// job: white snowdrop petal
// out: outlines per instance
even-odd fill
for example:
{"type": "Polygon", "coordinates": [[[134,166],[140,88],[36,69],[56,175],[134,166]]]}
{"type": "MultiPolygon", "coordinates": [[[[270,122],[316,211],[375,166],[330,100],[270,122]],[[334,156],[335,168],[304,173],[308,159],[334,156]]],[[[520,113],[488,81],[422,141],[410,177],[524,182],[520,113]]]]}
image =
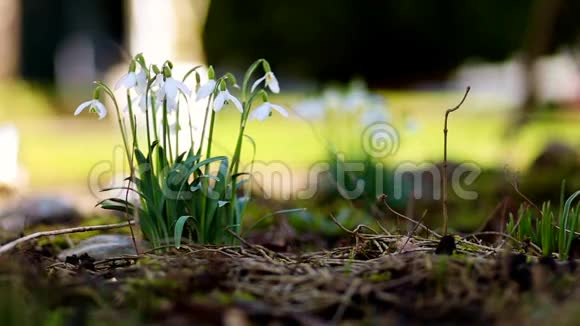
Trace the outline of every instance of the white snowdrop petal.
{"type": "Polygon", "coordinates": [[[282,116],[287,117],[288,117],[288,113],[286,109],[285,109],[281,106],[273,104],[271,104],[271,107],[280,113],[282,116]]]}
{"type": "Polygon", "coordinates": [[[210,80],[200,87],[196,95],[196,101],[198,101],[207,97],[213,92],[216,84],[216,80],[210,80]]]}
{"type": "Polygon", "coordinates": [[[90,106],[93,102],[93,100],[89,100],[89,101],[84,102],[80,104],[77,108],[74,113],[75,116],[79,115],[83,110],[90,106]]]}
{"type": "Polygon", "coordinates": [[[173,80],[175,81],[175,84],[178,90],[182,92],[182,93],[188,97],[190,97],[192,92],[191,91],[185,84],[177,80],[173,80]]]}
{"type": "Polygon", "coordinates": [[[266,80],[266,76],[264,76],[260,78],[255,81],[252,86],[251,91],[251,92],[255,92],[254,91],[257,87],[262,81],[266,80]]]}
{"type": "Polygon", "coordinates": [[[214,100],[214,103],[213,108],[215,112],[219,112],[223,107],[225,103],[227,94],[223,91],[220,91],[214,100]]]}
{"type": "Polygon", "coordinates": [[[278,81],[274,74],[275,73],[269,72],[267,75],[266,81],[267,85],[273,93],[279,93],[280,90],[278,81]]]}
{"type": "Polygon", "coordinates": [[[107,113],[106,107],[100,102],[101,101],[95,100],[93,104],[93,108],[94,106],[96,110],[99,117],[99,120],[104,119],[102,118],[106,117],[107,113]]]}
{"type": "Polygon", "coordinates": [[[242,105],[238,99],[230,94],[228,94],[228,100],[231,101],[238,110],[243,113],[243,109],[242,105]]]}

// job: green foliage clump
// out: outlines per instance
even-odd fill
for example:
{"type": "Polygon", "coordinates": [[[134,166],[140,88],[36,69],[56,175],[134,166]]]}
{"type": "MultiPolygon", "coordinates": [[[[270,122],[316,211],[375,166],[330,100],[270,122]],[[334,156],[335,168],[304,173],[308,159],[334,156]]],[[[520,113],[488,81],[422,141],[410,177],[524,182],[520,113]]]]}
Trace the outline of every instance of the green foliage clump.
{"type": "Polygon", "coordinates": [[[580,195],[580,191],[575,192],[564,201],[564,186],[562,186],[561,203],[558,212],[555,213],[551,206],[550,202],[544,202],[539,212],[539,216],[535,218],[531,208],[527,205],[522,205],[519,210],[517,218],[511,214],[508,222],[506,228],[508,234],[513,236],[520,241],[529,241],[541,248],[542,255],[546,256],[550,256],[554,253],[558,253],[558,257],[562,260],[568,259],[570,252],[572,241],[575,236],[575,232],[580,231],[580,226],[577,221],[580,217],[580,203],[573,207],[572,206],[573,201],[580,195]]]}

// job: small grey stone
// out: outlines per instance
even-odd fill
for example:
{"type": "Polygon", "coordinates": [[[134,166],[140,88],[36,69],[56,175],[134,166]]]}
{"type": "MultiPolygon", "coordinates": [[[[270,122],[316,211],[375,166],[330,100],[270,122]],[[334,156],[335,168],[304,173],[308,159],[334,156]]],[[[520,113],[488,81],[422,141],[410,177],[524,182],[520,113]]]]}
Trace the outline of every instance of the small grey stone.
{"type": "Polygon", "coordinates": [[[41,197],[31,197],[23,198],[13,205],[0,212],[0,227],[10,231],[19,232],[30,226],[43,225],[68,224],[79,220],[81,215],[73,203],[65,198],[50,196],[45,196],[41,197]]]}
{"type": "MultiPolygon", "coordinates": [[[[126,255],[133,255],[136,253],[131,236],[121,235],[99,235],[82,241],[74,247],[63,251],[58,255],[58,259],[64,261],[67,256],[75,255],[79,256],[85,253],[97,260],[126,255]]],[[[140,250],[147,247],[147,242],[137,240],[137,243],[140,250]]]]}

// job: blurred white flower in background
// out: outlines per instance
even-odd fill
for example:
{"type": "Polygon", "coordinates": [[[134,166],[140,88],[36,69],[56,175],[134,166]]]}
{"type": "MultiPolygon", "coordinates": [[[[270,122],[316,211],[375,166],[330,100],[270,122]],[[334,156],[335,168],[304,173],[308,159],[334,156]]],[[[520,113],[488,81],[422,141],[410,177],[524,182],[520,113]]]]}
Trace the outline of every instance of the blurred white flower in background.
{"type": "Polygon", "coordinates": [[[388,111],[388,106],[384,98],[379,95],[371,94],[366,97],[364,104],[362,104],[364,108],[363,108],[360,119],[361,124],[365,127],[377,122],[391,122],[391,117],[389,109],[388,111]]]}
{"type": "Polygon", "coordinates": [[[328,88],[323,92],[322,97],[322,98],[327,109],[335,109],[339,108],[342,104],[343,99],[342,95],[339,90],[338,90],[334,88],[328,88]]]}
{"type": "Polygon", "coordinates": [[[326,106],[325,105],[324,100],[316,98],[307,99],[296,104],[293,108],[297,115],[305,119],[310,120],[318,120],[324,118],[326,106]]]}
{"type": "Polygon", "coordinates": [[[366,104],[370,95],[367,89],[365,84],[359,81],[355,81],[351,83],[351,84],[344,98],[343,103],[344,101],[343,107],[349,112],[353,112],[359,109],[366,104]]]}
{"type": "Polygon", "coordinates": [[[364,127],[377,121],[387,122],[391,122],[391,116],[387,102],[383,96],[368,91],[365,84],[359,80],[351,83],[345,91],[341,91],[334,87],[325,89],[320,96],[316,97],[308,98],[296,104],[293,108],[296,113],[301,117],[310,120],[321,120],[330,118],[331,116],[347,120],[358,119],[364,127]]]}

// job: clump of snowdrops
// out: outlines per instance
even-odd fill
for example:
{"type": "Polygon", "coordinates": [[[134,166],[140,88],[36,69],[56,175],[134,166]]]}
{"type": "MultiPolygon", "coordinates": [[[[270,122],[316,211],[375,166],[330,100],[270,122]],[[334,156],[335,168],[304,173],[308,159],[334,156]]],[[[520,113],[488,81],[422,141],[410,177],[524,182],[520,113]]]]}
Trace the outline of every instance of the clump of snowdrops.
{"type": "Polygon", "coordinates": [[[92,99],[81,104],[75,111],[75,116],[86,110],[96,113],[102,120],[107,114],[107,109],[101,100],[102,95],[110,97],[117,119],[131,173],[127,178],[128,186],[104,190],[120,189],[138,194],[139,203],[131,203],[128,195],[123,198],[110,198],[98,203],[102,208],[124,212],[137,217],[143,236],[157,247],[171,241],[177,246],[181,244],[183,235],[195,243],[212,244],[235,243],[250,195],[244,184],[250,181],[250,171],[240,171],[240,159],[245,139],[255,148],[253,140],[245,134],[248,120],[266,120],[275,110],[284,116],[289,115],[285,109],[269,102],[269,92],[279,93],[278,82],[266,59],[259,59],[247,69],[240,87],[232,73],[217,77],[212,66],[207,68],[207,80],[201,83],[200,66],[192,68],[180,79],[173,75],[173,63],[167,60],[161,65],[148,65],[141,53],[131,60],[127,73],[115,85],[115,91],[102,82],[96,81],[92,99]],[[212,144],[216,114],[228,106],[240,112],[239,130],[233,156],[212,156],[212,144]],[[195,144],[192,116],[188,105],[189,101],[205,102],[205,110],[201,133],[201,141],[195,144]],[[182,131],[189,133],[188,150],[179,152],[179,135],[182,131]],[[174,125],[169,121],[179,121],[179,115],[188,115],[189,129],[174,125]],[[120,108],[116,93],[122,93],[128,103],[125,109],[120,108]],[[253,81],[257,73],[264,74],[253,81]],[[140,113],[145,119],[136,119],[140,113]]]}
{"type": "MultiPolygon", "coordinates": [[[[411,117],[405,116],[397,120],[397,126],[388,102],[384,96],[368,89],[363,81],[354,80],[346,88],[331,87],[325,88],[320,95],[308,98],[300,102],[293,108],[297,115],[310,122],[322,132],[318,135],[322,142],[326,153],[333,190],[336,196],[349,199],[362,200],[367,208],[375,205],[377,196],[385,193],[390,195],[393,191],[393,174],[387,165],[389,157],[396,153],[399,146],[401,125],[406,132],[414,132],[417,128],[417,122],[411,117]],[[348,168],[356,166],[356,170],[348,168]]],[[[406,194],[401,198],[396,199],[389,195],[389,203],[398,208],[407,201],[406,194]]],[[[405,189],[403,193],[407,193],[408,184],[404,184],[405,189]]]]}

